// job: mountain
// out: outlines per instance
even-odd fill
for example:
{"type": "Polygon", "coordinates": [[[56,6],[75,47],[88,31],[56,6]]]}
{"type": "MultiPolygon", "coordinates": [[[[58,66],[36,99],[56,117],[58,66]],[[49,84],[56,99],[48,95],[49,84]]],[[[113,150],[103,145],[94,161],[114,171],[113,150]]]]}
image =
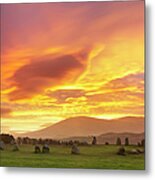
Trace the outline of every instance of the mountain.
{"type": "Polygon", "coordinates": [[[142,117],[127,117],[116,119],[110,120],[100,119],[89,117],[74,117],[59,122],[46,128],[36,131],[23,134],[21,134],[21,136],[25,136],[37,138],[48,138],[59,139],[76,136],[90,136],[94,135],[96,136],[98,135],[112,132],[117,133],[129,132],[136,133],[140,133],[144,132],[144,118],[142,117]]]}

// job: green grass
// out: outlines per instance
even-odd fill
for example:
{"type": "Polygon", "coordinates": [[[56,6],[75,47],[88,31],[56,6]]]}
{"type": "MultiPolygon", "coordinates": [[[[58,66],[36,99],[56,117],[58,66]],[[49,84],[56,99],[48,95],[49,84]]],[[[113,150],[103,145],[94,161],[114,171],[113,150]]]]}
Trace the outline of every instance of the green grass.
{"type": "MultiPolygon", "coordinates": [[[[20,151],[14,152],[11,151],[11,147],[7,147],[5,151],[1,151],[1,166],[10,167],[26,167],[59,168],[83,168],[106,169],[116,169],[139,170],[144,170],[144,154],[134,155],[128,154],[125,156],[120,156],[116,154],[118,147],[119,146],[111,145],[107,145],[109,146],[104,145],[88,146],[79,146],[81,154],[79,155],[73,155],[70,153],[71,149],[70,147],[62,146],[54,146],[54,145],[50,147],[50,153],[48,154],[34,154],[33,151],[33,146],[29,145],[23,145],[21,146],[20,147],[20,151]]],[[[129,150],[137,147],[129,146],[124,148],[127,150],[129,150]]]]}

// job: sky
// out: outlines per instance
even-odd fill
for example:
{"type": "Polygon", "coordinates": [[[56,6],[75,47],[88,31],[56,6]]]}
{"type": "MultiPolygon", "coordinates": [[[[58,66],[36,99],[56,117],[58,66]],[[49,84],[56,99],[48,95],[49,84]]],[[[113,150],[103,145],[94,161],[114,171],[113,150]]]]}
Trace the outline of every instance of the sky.
{"type": "Polygon", "coordinates": [[[1,4],[1,118],[1,131],[19,133],[33,131],[44,128],[67,118],[79,116],[86,116],[95,117],[101,119],[111,119],[128,116],[144,116],[144,1],[109,2],[54,3],[14,4],[1,4]]]}

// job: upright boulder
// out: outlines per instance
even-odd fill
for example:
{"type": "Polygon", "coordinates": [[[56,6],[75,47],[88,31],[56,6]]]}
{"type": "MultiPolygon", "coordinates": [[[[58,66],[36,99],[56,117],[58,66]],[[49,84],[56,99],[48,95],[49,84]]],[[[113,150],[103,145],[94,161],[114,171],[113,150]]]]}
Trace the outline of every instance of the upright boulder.
{"type": "Polygon", "coordinates": [[[125,139],[125,146],[129,146],[129,138],[127,136],[125,139]]]}
{"type": "Polygon", "coordinates": [[[116,145],[120,145],[119,146],[121,145],[121,140],[119,136],[116,141],[116,145]]]}
{"type": "Polygon", "coordinates": [[[72,145],[71,154],[75,154],[76,155],[80,154],[80,151],[76,144],[74,144],[72,145]]]}
{"type": "Polygon", "coordinates": [[[118,155],[126,156],[124,155],[126,155],[125,152],[125,148],[123,146],[119,148],[117,154],[118,155]]]}
{"type": "Polygon", "coordinates": [[[144,138],[141,142],[141,146],[144,147],[145,147],[145,140],[144,138]]]}
{"type": "Polygon", "coordinates": [[[19,148],[16,142],[14,142],[12,151],[19,151],[19,148]]]}
{"type": "Polygon", "coordinates": [[[96,145],[97,144],[97,140],[95,136],[94,136],[92,141],[92,145],[96,145]]]}
{"type": "Polygon", "coordinates": [[[4,150],[4,142],[0,140],[0,150],[4,150]]]}
{"type": "Polygon", "coordinates": [[[49,153],[50,150],[48,145],[46,143],[42,148],[42,153],[49,153]]]}
{"type": "Polygon", "coordinates": [[[41,153],[41,150],[39,146],[37,145],[35,145],[34,149],[34,153],[37,153],[35,154],[40,153],[41,153]]]}

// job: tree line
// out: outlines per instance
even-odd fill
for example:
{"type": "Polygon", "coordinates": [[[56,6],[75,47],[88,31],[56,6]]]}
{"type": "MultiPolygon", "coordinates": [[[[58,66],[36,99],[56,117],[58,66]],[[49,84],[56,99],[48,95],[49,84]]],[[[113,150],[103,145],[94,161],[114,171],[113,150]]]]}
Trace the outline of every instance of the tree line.
{"type": "MultiPolygon", "coordinates": [[[[23,144],[29,144],[34,145],[38,144],[42,145],[46,144],[51,145],[71,145],[75,144],[80,145],[88,145],[88,142],[86,141],[80,142],[82,141],[74,140],[65,141],[61,140],[57,140],[48,138],[44,139],[40,138],[39,139],[35,138],[23,137],[19,137],[15,139],[13,136],[14,135],[6,134],[0,134],[0,141],[2,141],[6,144],[10,144],[15,142],[20,145],[23,144]]],[[[119,146],[123,144],[120,137],[117,137],[116,142],[115,144],[119,146]]],[[[143,138],[141,141],[136,144],[139,146],[143,146],[144,148],[145,144],[145,140],[143,138]]],[[[96,145],[97,143],[97,139],[94,135],[92,138],[92,142],[91,143],[92,145],[96,145]]],[[[125,139],[124,145],[126,146],[130,145],[129,139],[127,136],[125,139]]],[[[105,142],[105,145],[109,145],[109,142],[105,142]]]]}

